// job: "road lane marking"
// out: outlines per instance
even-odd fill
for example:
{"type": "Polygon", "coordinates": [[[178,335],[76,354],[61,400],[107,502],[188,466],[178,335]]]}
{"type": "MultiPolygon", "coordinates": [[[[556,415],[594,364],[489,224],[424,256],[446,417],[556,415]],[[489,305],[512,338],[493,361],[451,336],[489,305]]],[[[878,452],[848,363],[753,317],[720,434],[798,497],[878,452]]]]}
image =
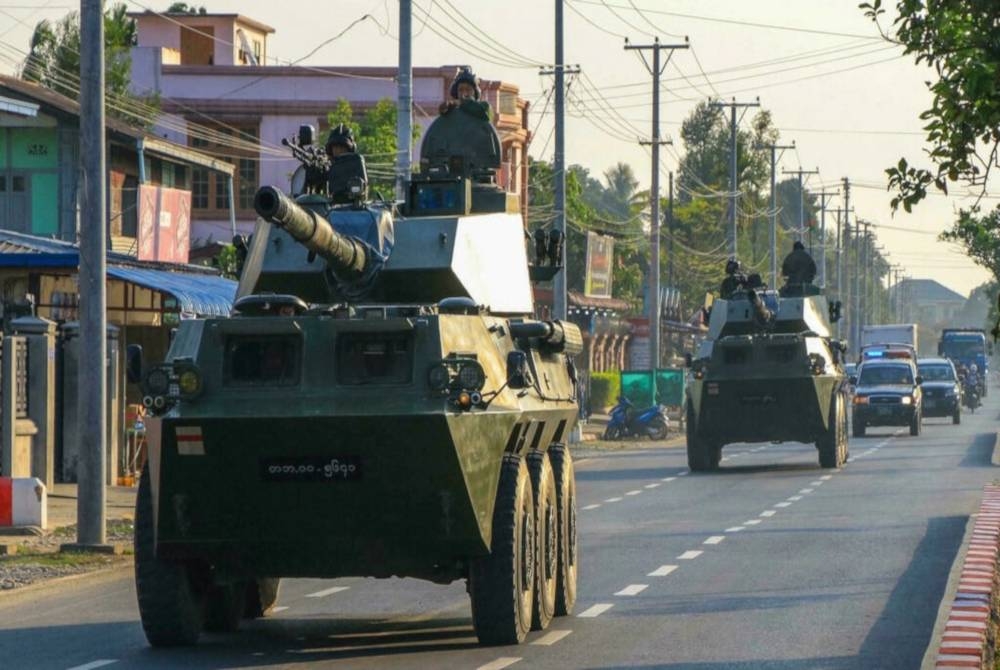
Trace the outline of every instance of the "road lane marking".
{"type": "Polygon", "coordinates": [[[625,493],[626,496],[633,496],[638,495],[642,493],[642,490],[633,490],[625,493]]]}
{"type": "Polygon", "coordinates": [[[675,480],[677,478],[675,477],[668,477],[664,478],[660,481],[666,482],[670,482],[675,480]]]}
{"type": "Polygon", "coordinates": [[[679,560],[692,560],[700,556],[703,552],[699,550],[688,550],[683,553],[676,558],[679,560]]]}
{"type": "Polygon", "coordinates": [[[710,545],[716,545],[722,542],[725,538],[725,536],[711,536],[704,541],[703,544],[710,545]]]}
{"type": "Polygon", "coordinates": [[[646,576],[659,577],[666,576],[676,570],[678,566],[674,565],[663,565],[658,568],[646,576]]]}
{"type": "Polygon", "coordinates": [[[754,520],[749,520],[744,522],[742,525],[747,526],[757,525],[761,523],[761,519],[752,519],[754,520]]]}
{"type": "Polygon", "coordinates": [[[803,488],[805,489],[801,489],[798,493],[803,494],[807,494],[811,493],[815,490],[811,488],[803,488]]]}
{"type": "Polygon", "coordinates": [[[540,638],[532,642],[533,645],[550,646],[571,634],[573,630],[555,630],[544,635],[540,638]]]}
{"type": "Polygon", "coordinates": [[[613,595],[620,596],[634,596],[640,593],[649,586],[645,584],[631,584],[617,592],[613,595]]]}
{"type": "Polygon", "coordinates": [[[577,615],[580,618],[594,618],[611,609],[615,605],[608,603],[603,603],[594,605],[586,610],[577,615]]]}
{"type": "Polygon", "coordinates": [[[603,502],[609,503],[613,503],[622,501],[624,499],[621,497],[614,497],[607,499],[603,502]]]}
{"type": "Polygon", "coordinates": [[[277,606],[272,608],[271,607],[270,613],[278,613],[289,609],[289,607],[287,606],[277,606]]]}
{"type": "Polygon", "coordinates": [[[799,501],[803,499],[803,496],[799,495],[795,495],[797,496],[792,496],[787,499],[787,500],[791,502],[795,502],[799,501]]]}
{"type": "Polygon", "coordinates": [[[730,458],[729,456],[728,456],[721,458],[720,462],[724,462],[731,459],[730,458]]]}
{"type": "Polygon", "coordinates": [[[91,670],[113,664],[117,663],[119,660],[99,659],[86,664],[75,666],[67,670],[91,670]]]}
{"type": "Polygon", "coordinates": [[[739,532],[745,529],[743,526],[736,526],[725,529],[725,532],[730,533],[739,532]]]}
{"type": "Polygon", "coordinates": [[[683,471],[679,473],[678,472],[678,476],[684,476],[688,475],[690,471],[683,471]]]}
{"type": "Polygon", "coordinates": [[[856,460],[855,457],[849,457],[846,462],[851,463],[849,462],[853,462],[856,460]]]}
{"type": "Polygon", "coordinates": [[[809,483],[809,487],[810,486],[814,487],[821,486],[824,482],[817,480],[809,483]]]}
{"type": "Polygon", "coordinates": [[[601,504],[592,504],[585,506],[581,509],[586,510],[590,510],[595,509],[601,507],[601,504]]]}
{"type": "Polygon", "coordinates": [[[819,478],[820,480],[827,481],[831,479],[833,475],[824,475],[819,478]]]}
{"type": "Polygon", "coordinates": [[[659,487],[661,484],[657,482],[657,483],[646,484],[644,488],[649,489],[653,489],[659,487]]]}
{"type": "Polygon", "coordinates": [[[313,593],[308,594],[304,597],[313,598],[320,598],[324,597],[340,592],[347,590],[350,587],[337,586],[339,587],[333,587],[313,593]]]}
{"type": "Polygon", "coordinates": [[[767,510],[763,512],[758,516],[765,517],[770,517],[775,515],[777,511],[773,510],[767,510]]]}
{"type": "Polygon", "coordinates": [[[523,659],[520,657],[501,657],[489,663],[478,667],[477,670],[499,670],[511,666],[523,659]]]}
{"type": "Polygon", "coordinates": [[[784,508],[789,506],[793,503],[789,502],[785,501],[786,502],[780,502],[775,504],[774,507],[779,508],[784,508]]]}

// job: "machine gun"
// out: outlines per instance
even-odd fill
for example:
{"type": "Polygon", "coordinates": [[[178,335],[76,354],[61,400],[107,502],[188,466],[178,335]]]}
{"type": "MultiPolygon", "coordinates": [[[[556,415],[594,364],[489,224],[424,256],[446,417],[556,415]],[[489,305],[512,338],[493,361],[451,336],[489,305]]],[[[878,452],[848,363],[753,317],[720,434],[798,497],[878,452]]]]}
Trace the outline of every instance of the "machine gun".
{"type": "Polygon", "coordinates": [[[314,145],[315,131],[312,125],[301,125],[298,131],[297,137],[282,139],[282,144],[290,149],[293,155],[301,164],[296,170],[292,178],[292,191],[295,196],[306,194],[326,194],[331,162],[324,149],[314,145]]]}

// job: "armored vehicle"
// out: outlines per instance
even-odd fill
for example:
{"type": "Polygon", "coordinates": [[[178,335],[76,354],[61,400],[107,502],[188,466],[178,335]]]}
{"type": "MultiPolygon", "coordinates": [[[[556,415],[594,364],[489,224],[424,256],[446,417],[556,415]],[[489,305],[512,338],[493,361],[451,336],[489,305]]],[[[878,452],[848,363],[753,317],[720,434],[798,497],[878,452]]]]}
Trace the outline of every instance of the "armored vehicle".
{"type": "Polygon", "coordinates": [[[724,445],[737,442],[792,441],[815,443],[822,468],[839,468],[847,459],[847,381],[840,361],[845,347],[831,336],[830,321],[839,317],[840,303],[831,303],[811,285],[781,292],[742,283],[727,299],[717,300],[711,306],[708,335],[691,364],[686,404],[688,462],[692,472],[717,469],[724,445]]]}
{"type": "MultiPolygon", "coordinates": [[[[242,618],[263,616],[275,604],[279,578],[412,577],[443,584],[467,579],[475,631],[485,644],[516,643],[574,609],[578,561],[574,470],[566,442],[578,414],[574,355],[583,350],[580,331],[573,323],[533,319],[532,280],[552,277],[561,267],[561,236],[524,232],[518,199],[495,185],[501,142],[490,123],[454,111],[435,120],[423,138],[421,169],[413,178],[400,214],[392,205],[367,202],[364,163],[356,158],[338,167],[307,147],[311,132],[291,143],[305,168],[296,177],[297,197],[266,186],[256,194],[257,226],[247,247],[231,317],[183,321],[162,364],[144,369],[144,402],[156,416],[148,421],[149,462],[141,478],[136,511],[136,581],[142,625],[152,646],[192,644],[202,631],[234,631],[242,618]]],[[[133,375],[141,364],[140,351],[129,355],[133,375]]]]}

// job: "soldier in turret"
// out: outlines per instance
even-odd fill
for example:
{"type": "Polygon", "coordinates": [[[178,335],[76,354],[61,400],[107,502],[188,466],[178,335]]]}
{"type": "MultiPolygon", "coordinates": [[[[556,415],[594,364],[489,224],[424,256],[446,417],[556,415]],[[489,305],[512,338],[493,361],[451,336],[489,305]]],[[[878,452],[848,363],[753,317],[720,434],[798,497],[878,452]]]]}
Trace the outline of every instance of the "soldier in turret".
{"type": "Polygon", "coordinates": [[[806,290],[806,285],[812,284],[817,270],[815,262],[809,253],[805,251],[802,241],[794,241],[793,250],[784,259],[781,271],[786,283],[783,292],[793,292],[801,294],[806,290]]]}
{"type": "Polygon", "coordinates": [[[442,103],[439,108],[440,115],[450,114],[455,109],[488,121],[492,118],[489,103],[481,100],[481,91],[479,80],[470,67],[465,66],[458,71],[451,85],[449,92],[452,99],[442,103]]]}
{"type": "Polygon", "coordinates": [[[346,203],[354,199],[350,191],[351,181],[357,179],[361,180],[367,189],[367,173],[364,158],[356,152],[357,148],[352,129],[342,123],[331,129],[326,145],[326,152],[330,160],[330,166],[328,174],[328,189],[330,196],[335,203],[346,203]]]}
{"type": "Polygon", "coordinates": [[[720,291],[720,298],[725,299],[729,299],[741,285],[747,280],[741,271],[741,265],[735,257],[730,257],[727,262],[725,269],[726,276],[721,284],[720,291]]]}

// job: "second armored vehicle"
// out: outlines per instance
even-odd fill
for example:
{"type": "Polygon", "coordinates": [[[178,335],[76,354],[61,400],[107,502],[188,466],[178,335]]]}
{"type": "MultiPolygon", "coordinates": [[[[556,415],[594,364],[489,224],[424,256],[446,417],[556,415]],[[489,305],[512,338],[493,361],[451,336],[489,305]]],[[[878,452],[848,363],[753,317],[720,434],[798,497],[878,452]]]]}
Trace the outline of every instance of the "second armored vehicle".
{"type": "Polygon", "coordinates": [[[841,364],[842,344],[831,338],[830,317],[839,318],[839,304],[830,305],[825,297],[810,289],[783,296],[778,291],[749,287],[745,281],[727,299],[715,301],[711,308],[708,336],[691,365],[686,404],[688,462],[692,472],[717,469],[724,445],[737,442],[791,441],[816,443],[821,467],[837,468],[847,460],[847,383],[841,364]]]}

